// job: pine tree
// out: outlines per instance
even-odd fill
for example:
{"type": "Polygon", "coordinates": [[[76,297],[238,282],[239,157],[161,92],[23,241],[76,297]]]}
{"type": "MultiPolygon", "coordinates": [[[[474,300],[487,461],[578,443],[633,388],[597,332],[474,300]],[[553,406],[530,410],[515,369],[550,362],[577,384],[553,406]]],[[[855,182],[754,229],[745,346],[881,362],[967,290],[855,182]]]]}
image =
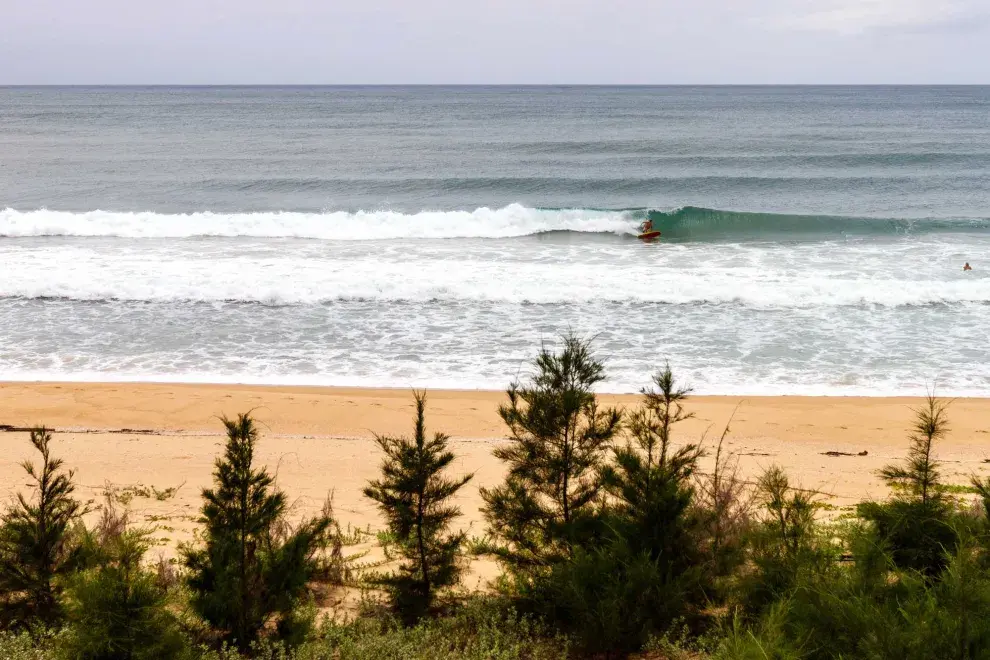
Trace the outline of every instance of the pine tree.
{"type": "Polygon", "coordinates": [[[517,587],[541,615],[567,630],[588,654],[631,651],[642,647],[649,637],[665,634],[674,621],[696,613],[706,601],[698,532],[699,522],[692,507],[694,491],[691,482],[701,450],[695,443],[675,449],[671,443],[672,427],[691,416],[681,407],[690,390],[678,387],[669,366],[654,377],[655,388],[644,388],[642,404],[630,417],[626,445],[614,448],[614,461],[601,466],[602,483],[610,498],[603,514],[607,523],[602,541],[594,547],[575,547],[572,555],[517,587]]]}
{"type": "Polygon", "coordinates": [[[509,430],[508,445],[496,449],[493,454],[508,465],[508,477],[502,486],[480,490],[485,503],[483,511],[496,543],[495,554],[509,566],[518,569],[550,565],[571,555],[572,548],[585,542],[596,532],[594,511],[601,492],[600,469],[613,439],[621,424],[621,413],[615,409],[599,409],[593,387],[605,379],[604,365],[592,353],[589,342],[570,335],[564,337],[562,350],[556,354],[544,346],[535,360],[536,372],[526,386],[515,383],[507,390],[508,403],[499,407],[499,414],[509,430]]]}
{"type": "Polygon", "coordinates": [[[941,489],[939,468],[941,464],[936,458],[934,452],[935,442],[942,439],[948,434],[947,405],[935,398],[934,394],[929,394],[925,406],[915,411],[916,419],[909,437],[910,445],[907,459],[904,465],[887,465],[880,472],[881,477],[889,486],[906,488],[909,495],[925,506],[942,500],[944,494],[941,489]]]}
{"type": "Polygon", "coordinates": [[[631,548],[642,552],[672,568],[675,562],[680,566],[674,573],[682,571],[697,560],[697,545],[689,538],[694,521],[688,510],[695,495],[691,480],[703,451],[697,444],[689,443],[675,450],[671,447],[671,428],[694,415],[683,410],[682,403],[689,394],[691,389],[677,387],[671,368],[667,366],[653,377],[655,388],[644,388],[642,406],[632,414],[628,425],[630,440],[627,444],[614,450],[614,465],[606,466],[602,472],[607,489],[617,503],[618,521],[631,548]]]}
{"type": "Polygon", "coordinates": [[[860,516],[872,522],[879,538],[888,548],[897,567],[916,570],[928,577],[936,577],[947,564],[948,558],[958,544],[958,534],[951,522],[952,512],[951,502],[946,498],[940,478],[940,463],[935,456],[935,444],[948,434],[947,405],[930,393],[923,407],[915,410],[916,419],[909,437],[910,443],[907,459],[903,465],[887,465],[878,473],[884,481],[898,490],[890,501],[885,503],[865,502],[858,507],[860,516]]]}
{"type": "Polygon", "coordinates": [[[321,517],[306,522],[293,532],[285,533],[286,499],[266,470],[252,468],[257,432],[250,416],[242,413],[236,420],[222,419],[228,433],[225,453],[215,464],[213,489],[203,489],[202,521],[205,525],[205,548],[186,548],[184,560],[189,572],[188,583],[192,592],[191,605],[202,618],[243,650],[249,646],[273,619],[282,627],[289,622],[315,568],[313,552],[331,522],[321,517]]]}
{"type": "Polygon", "coordinates": [[[3,515],[0,539],[0,623],[22,627],[31,627],[36,624],[50,626],[59,622],[64,614],[61,597],[67,579],[76,567],[80,547],[73,530],[86,508],[74,497],[73,471],[63,470],[63,461],[52,457],[50,451],[51,433],[46,427],[30,431],[30,442],[43,458],[39,467],[28,461],[22,463],[23,468],[32,481],[34,496],[30,500],[20,493],[3,515]]]}
{"type": "Polygon", "coordinates": [[[375,501],[387,521],[389,530],[396,540],[405,560],[396,573],[379,579],[393,591],[393,605],[407,623],[415,622],[429,610],[437,590],[457,584],[461,573],[460,550],[465,534],[448,532],[451,522],[460,515],[460,510],[448,502],[473,476],[468,475],[452,480],[443,476],[455,457],[447,448],[449,436],[438,432],[428,440],[425,428],[426,394],[414,391],[416,412],[414,438],[377,436],[376,442],[386,456],[381,466],[382,478],[371,482],[364,490],[365,496],[375,501]]]}

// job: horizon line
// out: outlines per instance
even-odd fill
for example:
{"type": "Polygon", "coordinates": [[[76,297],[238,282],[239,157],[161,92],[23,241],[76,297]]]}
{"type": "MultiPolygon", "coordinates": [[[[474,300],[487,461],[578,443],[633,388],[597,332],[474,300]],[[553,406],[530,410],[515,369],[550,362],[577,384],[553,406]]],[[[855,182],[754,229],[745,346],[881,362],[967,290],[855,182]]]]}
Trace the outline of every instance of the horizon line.
{"type": "Polygon", "coordinates": [[[990,87],[990,82],[982,83],[182,83],[178,82],[158,83],[0,83],[1,88],[178,88],[394,88],[670,88],[783,87],[973,87],[990,87]]]}

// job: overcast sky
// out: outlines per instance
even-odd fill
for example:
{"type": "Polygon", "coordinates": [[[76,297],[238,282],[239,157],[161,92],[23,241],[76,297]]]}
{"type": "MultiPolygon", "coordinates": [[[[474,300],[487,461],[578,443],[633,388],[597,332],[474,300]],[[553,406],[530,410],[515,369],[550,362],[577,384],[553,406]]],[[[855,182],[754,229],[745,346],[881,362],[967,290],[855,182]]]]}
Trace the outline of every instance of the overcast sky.
{"type": "Polygon", "coordinates": [[[572,83],[688,84],[696,83],[990,83],[990,0],[134,0],[0,0],[0,84],[187,84],[572,83]]]}

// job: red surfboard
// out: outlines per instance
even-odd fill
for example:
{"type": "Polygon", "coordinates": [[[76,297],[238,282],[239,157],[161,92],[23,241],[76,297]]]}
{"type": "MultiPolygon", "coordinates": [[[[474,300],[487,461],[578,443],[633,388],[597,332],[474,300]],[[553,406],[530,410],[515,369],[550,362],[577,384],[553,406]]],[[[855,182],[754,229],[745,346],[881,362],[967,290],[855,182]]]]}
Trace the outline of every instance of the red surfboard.
{"type": "Polygon", "coordinates": [[[638,238],[645,241],[650,241],[661,236],[661,232],[655,230],[649,232],[638,235],[638,238]]]}

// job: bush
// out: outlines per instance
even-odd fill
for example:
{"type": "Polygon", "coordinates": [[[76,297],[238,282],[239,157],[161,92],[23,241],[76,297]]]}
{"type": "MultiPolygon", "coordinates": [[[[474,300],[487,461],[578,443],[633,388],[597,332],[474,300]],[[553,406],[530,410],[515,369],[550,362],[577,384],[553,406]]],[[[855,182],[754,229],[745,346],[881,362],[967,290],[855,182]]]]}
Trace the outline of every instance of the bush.
{"type": "Polygon", "coordinates": [[[584,652],[609,656],[641,649],[648,640],[665,632],[697,603],[697,589],[698,577],[694,572],[677,574],[672,572],[668,564],[643,552],[634,551],[617,539],[603,547],[586,550],[578,548],[570,561],[558,563],[547,572],[535,575],[531,582],[523,584],[519,593],[525,603],[545,620],[569,634],[584,652]]]}
{"type": "Polygon", "coordinates": [[[816,525],[813,498],[808,492],[791,487],[787,476],[780,467],[770,466],[760,478],[757,487],[757,499],[763,510],[750,536],[752,568],[743,575],[740,583],[742,603],[749,613],[760,613],[778,601],[787,600],[801,581],[828,568],[835,557],[835,548],[816,525]]]}
{"type": "Polygon", "coordinates": [[[59,651],[61,642],[64,635],[60,633],[54,633],[40,629],[35,629],[32,633],[7,631],[0,631],[0,658],[7,660],[55,660],[60,655],[59,651]]]}
{"type": "Polygon", "coordinates": [[[143,532],[125,531],[122,535],[103,546],[98,566],[76,576],[69,591],[69,635],[65,644],[70,657],[79,660],[167,660],[186,656],[187,646],[172,614],[166,607],[166,594],[156,583],[156,576],[140,564],[148,545],[143,532]]]}
{"type": "Polygon", "coordinates": [[[695,494],[692,479],[703,451],[699,446],[689,443],[675,450],[671,444],[671,430],[674,425],[694,416],[683,411],[681,403],[690,391],[677,387],[671,370],[668,366],[653,378],[657,389],[643,389],[643,404],[630,418],[628,444],[614,450],[613,464],[602,467],[603,483],[612,500],[612,529],[634,553],[642,553],[665,566],[665,571],[679,574],[700,562],[695,533],[699,522],[690,508],[695,494]]]}
{"type": "Polygon", "coordinates": [[[709,577],[711,597],[720,602],[731,587],[732,578],[746,559],[746,544],[752,525],[753,494],[739,473],[739,458],[725,448],[725,438],[730,430],[727,424],[716,446],[713,465],[710,473],[699,477],[694,506],[700,525],[701,548],[704,555],[704,566],[709,577]]]}
{"type": "Polygon", "coordinates": [[[331,657],[341,660],[442,660],[448,659],[473,660],[556,660],[568,657],[568,642],[534,620],[518,614],[497,601],[476,597],[449,616],[434,620],[425,620],[417,627],[403,628],[386,619],[357,621],[347,626],[331,626],[324,631],[325,638],[313,646],[319,649],[332,652],[331,657]]]}

